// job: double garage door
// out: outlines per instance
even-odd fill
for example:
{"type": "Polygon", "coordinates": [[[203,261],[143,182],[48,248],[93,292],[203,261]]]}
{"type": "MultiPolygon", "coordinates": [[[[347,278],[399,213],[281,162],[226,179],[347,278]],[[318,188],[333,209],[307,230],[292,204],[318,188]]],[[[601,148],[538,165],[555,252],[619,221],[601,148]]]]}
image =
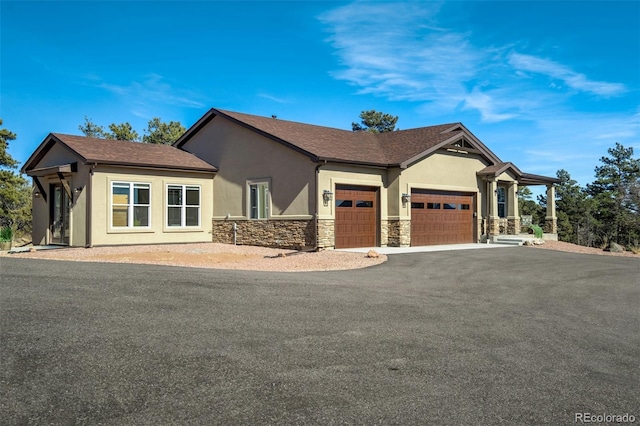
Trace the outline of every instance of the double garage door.
{"type": "Polygon", "coordinates": [[[414,191],[411,195],[411,246],[470,243],[474,242],[474,222],[473,213],[475,209],[474,194],[436,191],[414,191]]]}
{"type": "MultiPolygon", "coordinates": [[[[474,242],[474,227],[475,194],[437,191],[414,191],[411,195],[411,246],[470,243],[474,242]]],[[[374,247],[378,245],[379,212],[378,193],[377,188],[353,186],[337,186],[335,193],[335,248],[374,247]]]]}

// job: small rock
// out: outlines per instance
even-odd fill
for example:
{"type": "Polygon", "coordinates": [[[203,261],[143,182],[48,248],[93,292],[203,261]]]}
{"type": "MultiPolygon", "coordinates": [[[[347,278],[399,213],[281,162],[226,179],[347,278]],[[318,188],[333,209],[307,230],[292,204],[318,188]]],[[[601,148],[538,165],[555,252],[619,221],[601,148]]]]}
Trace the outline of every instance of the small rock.
{"type": "Polygon", "coordinates": [[[37,251],[36,248],[32,247],[29,249],[29,253],[30,252],[32,253],[37,251]]]}
{"type": "Polygon", "coordinates": [[[609,246],[608,251],[615,253],[621,253],[625,251],[624,247],[614,242],[611,242],[609,246]]]}
{"type": "Polygon", "coordinates": [[[377,251],[373,250],[369,250],[366,256],[366,257],[371,258],[379,258],[380,256],[380,255],[377,251]]]}
{"type": "Polygon", "coordinates": [[[281,257],[282,258],[286,257],[286,254],[284,253],[279,253],[278,252],[277,257],[281,257]]]}

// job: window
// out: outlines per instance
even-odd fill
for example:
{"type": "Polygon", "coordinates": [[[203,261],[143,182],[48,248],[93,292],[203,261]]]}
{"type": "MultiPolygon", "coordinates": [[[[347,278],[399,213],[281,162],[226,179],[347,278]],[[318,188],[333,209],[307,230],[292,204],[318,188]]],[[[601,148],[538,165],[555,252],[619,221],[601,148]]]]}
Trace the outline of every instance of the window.
{"type": "Polygon", "coordinates": [[[368,208],[372,208],[373,206],[373,201],[367,201],[357,200],[356,203],[356,208],[363,208],[361,207],[368,208]]]}
{"type": "Polygon", "coordinates": [[[150,209],[150,184],[123,182],[112,182],[111,191],[111,196],[112,212],[111,223],[112,227],[122,228],[145,227],[149,227],[150,209]]]}
{"type": "Polygon", "coordinates": [[[352,207],[353,201],[351,200],[336,200],[336,207],[352,207]]]}
{"type": "Polygon", "coordinates": [[[506,189],[503,187],[498,187],[497,190],[498,212],[498,217],[503,218],[507,217],[506,216],[506,189]]]}
{"type": "Polygon", "coordinates": [[[268,207],[269,201],[268,192],[268,183],[264,182],[262,183],[253,183],[249,185],[250,199],[250,219],[268,219],[268,207]]]}
{"type": "Polygon", "coordinates": [[[167,227],[196,227],[200,226],[200,187],[187,185],[167,185],[167,227]]]}
{"type": "Polygon", "coordinates": [[[440,209],[440,203],[427,203],[427,209],[440,209]]]}
{"type": "Polygon", "coordinates": [[[444,209],[449,210],[455,210],[457,207],[457,205],[453,203],[444,203],[443,206],[444,209]]]}
{"type": "Polygon", "coordinates": [[[411,208],[414,209],[424,209],[425,207],[425,203],[423,202],[411,202],[411,208]]]}
{"type": "Polygon", "coordinates": [[[459,210],[470,210],[470,204],[459,204],[458,206],[459,210]]]}

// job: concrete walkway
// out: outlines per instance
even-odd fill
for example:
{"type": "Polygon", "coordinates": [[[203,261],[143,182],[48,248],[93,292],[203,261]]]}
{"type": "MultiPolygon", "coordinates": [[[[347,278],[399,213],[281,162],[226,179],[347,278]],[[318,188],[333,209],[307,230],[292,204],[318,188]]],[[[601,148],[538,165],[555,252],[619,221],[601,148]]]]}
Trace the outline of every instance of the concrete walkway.
{"type": "Polygon", "coordinates": [[[510,248],[514,247],[513,245],[499,244],[473,243],[461,244],[439,245],[429,246],[405,247],[380,247],[358,248],[336,249],[337,251],[341,251],[362,253],[366,253],[370,250],[374,250],[379,253],[387,255],[388,254],[401,254],[408,253],[431,252],[463,250],[480,249],[503,248],[510,248]]]}

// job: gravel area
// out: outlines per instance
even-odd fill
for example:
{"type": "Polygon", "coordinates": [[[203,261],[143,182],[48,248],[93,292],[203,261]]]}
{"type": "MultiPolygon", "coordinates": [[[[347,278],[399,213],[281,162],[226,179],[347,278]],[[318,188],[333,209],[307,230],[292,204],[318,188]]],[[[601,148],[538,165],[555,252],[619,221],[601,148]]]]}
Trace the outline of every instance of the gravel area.
{"type": "Polygon", "coordinates": [[[119,246],[86,248],[67,248],[8,254],[4,251],[0,256],[75,261],[150,264],[204,268],[287,272],[339,270],[359,269],[383,263],[388,259],[382,254],[377,258],[369,258],[364,254],[333,251],[307,252],[251,246],[240,246],[212,243],[194,243],[187,244],[119,246]]]}
{"type": "Polygon", "coordinates": [[[576,253],[600,255],[630,257],[634,257],[640,259],[640,255],[636,255],[631,252],[626,251],[622,253],[616,253],[593,247],[587,247],[565,242],[559,241],[545,240],[545,244],[532,246],[531,247],[567,252],[576,253]]]}

